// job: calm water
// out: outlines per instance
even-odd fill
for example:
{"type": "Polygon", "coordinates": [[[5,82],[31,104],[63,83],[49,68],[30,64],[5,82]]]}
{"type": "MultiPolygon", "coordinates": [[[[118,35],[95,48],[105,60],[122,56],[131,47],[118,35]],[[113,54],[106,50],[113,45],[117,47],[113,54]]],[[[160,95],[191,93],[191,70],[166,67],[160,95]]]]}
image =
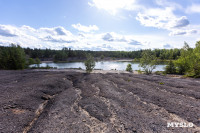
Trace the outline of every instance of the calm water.
{"type": "MultiPolygon", "coordinates": [[[[127,64],[131,63],[130,64],[132,65],[133,70],[137,70],[141,69],[141,70],[143,69],[139,67],[139,63],[133,62],[127,62],[111,61],[103,61],[101,62],[96,62],[95,70],[96,69],[109,70],[113,69],[120,70],[125,70],[127,66],[127,64]]],[[[66,68],[80,68],[85,69],[84,63],[82,62],[74,62],[70,63],[43,63],[39,65],[42,67],[46,67],[47,65],[51,67],[56,67],[60,69],[61,67],[61,69],[66,68]]],[[[165,66],[167,65],[161,64],[159,65],[157,65],[156,69],[153,71],[163,71],[165,66]]],[[[32,66],[34,66],[33,64],[32,66]]]]}

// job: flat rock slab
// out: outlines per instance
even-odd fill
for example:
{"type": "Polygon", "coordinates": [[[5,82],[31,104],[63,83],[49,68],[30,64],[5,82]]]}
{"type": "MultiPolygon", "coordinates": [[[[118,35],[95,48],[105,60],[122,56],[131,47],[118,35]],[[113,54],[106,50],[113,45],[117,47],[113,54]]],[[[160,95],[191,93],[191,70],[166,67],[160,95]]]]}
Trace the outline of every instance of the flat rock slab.
{"type": "Polygon", "coordinates": [[[197,79],[180,79],[156,75],[143,75],[124,73],[95,73],[87,74],[83,72],[69,71],[44,71],[25,70],[23,71],[0,71],[0,131],[6,133],[25,132],[64,133],[76,133],[89,133],[87,132],[96,133],[100,132],[111,133],[123,132],[126,133],[156,133],[154,132],[163,133],[196,133],[200,132],[200,81],[197,79]],[[193,123],[195,127],[167,127],[167,122],[178,122],[193,123]]]}

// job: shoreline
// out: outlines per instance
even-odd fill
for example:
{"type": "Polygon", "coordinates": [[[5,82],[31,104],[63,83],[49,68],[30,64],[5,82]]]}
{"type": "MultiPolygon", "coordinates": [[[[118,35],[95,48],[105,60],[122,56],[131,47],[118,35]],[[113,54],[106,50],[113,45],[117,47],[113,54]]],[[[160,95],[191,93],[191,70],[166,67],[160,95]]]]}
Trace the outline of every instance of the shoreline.
{"type": "MultiPolygon", "coordinates": [[[[107,59],[108,60],[104,59],[106,60],[95,60],[95,62],[103,62],[101,61],[106,62],[107,61],[120,62],[131,62],[134,60],[132,59],[120,59],[116,60],[110,59],[111,60],[107,59]]],[[[41,61],[41,63],[65,63],[78,62],[83,62],[86,60],[71,60],[73,61],[68,61],[64,62],[60,61],[61,62],[57,61],[59,62],[49,61],[41,61]]]]}

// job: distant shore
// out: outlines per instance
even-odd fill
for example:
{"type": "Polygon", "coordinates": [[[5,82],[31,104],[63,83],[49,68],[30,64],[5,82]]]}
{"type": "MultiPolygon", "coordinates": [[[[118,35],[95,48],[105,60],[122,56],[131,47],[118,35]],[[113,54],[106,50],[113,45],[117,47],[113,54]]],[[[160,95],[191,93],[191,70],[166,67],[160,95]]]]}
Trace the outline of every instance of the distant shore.
{"type": "MultiPolygon", "coordinates": [[[[95,58],[96,63],[97,62],[102,61],[118,61],[125,62],[129,62],[133,61],[133,59],[127,58],[116,58],[118,59],[108,58],[101,59],[99,58],[95,58]]],[[[82,62],[86,60],[86,59],[71,58],[70,58],[66,61],[59,61],[55,63],[61,63],[76,62],[82,62]]],[[[42,58],[41,63],[52,63],[55,61],[51,60],[47,60],[43,59],[42,58]]]]}

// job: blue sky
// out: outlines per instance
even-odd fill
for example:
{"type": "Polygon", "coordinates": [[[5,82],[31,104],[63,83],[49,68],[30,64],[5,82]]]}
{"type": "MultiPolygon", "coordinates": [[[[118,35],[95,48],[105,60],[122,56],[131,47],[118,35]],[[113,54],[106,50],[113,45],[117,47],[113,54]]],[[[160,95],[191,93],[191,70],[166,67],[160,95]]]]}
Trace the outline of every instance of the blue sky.
{"type": "Polygon", "coordinates": [[[19,44],[23,47],[60,49],[63,47],[69,47],[73,49],[94,50],[134,50],[152,48],[150,49],[159,48],[181,48],[186,40],[192,48],[194,47],[196,41],[200,40],[200,0],[185,0],[187,1],[179,0],[0,0],[0,45],[8,46],[11,43],[19,44]]]}

